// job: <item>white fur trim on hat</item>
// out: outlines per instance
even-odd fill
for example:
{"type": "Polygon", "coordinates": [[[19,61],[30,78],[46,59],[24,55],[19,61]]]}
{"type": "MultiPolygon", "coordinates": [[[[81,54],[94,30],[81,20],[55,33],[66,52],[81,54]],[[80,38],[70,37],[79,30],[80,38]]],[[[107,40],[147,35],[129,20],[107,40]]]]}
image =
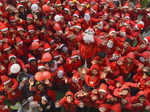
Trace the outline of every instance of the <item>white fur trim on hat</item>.
{"type": "Polygon", "coordinates": [[[97,90],[100,92],[105,92],[106,94],[106,91],[102,89],[97,90]]]}
{"type": "Polygon", "coordinates": [[[24,7],[24,6],[20,4],[20,5],[17,6],[17,10],[18,9],[22,7],[24,7]]]}
{"type": "Polygon", "coordinates": [[[34,32],[36,30],[30,30],[27,32],[34,32]]]}
{"type": "Polygon", "coordinates": [[[46,67],[42,65],[40,66],[38,66],[38,71],[40,69],[44,69],[46,67]]]}
{"type": "Polygon", "coordinates": [[[21,42],[17,43],[17,45],[22,45],[23,43],[23,41],[19,41],[21,42]]]}
{"type": "Polygon", "coordinates": [[[5,81],[3,84],[5,85],[11,82],[11,80],[7,80],[9,81],[5,81]]]}
{"type": "Polygon", "coordinates": [[[11,58],[16,58],[16,56],[12,55],[14,56],[9,56],[9,60],[11,60],[11,58]]]}
{"type": "Polygon", "coordinates": [[[66,45],[62,44],[59,46],[59,50],[60,49],[66,45]]]}
{"type": "Polygon", "coordinates": [[[71,58],[76,58],[81,56],[78,55],[73,55],[75,56],[71,56],[71,58]]]}
{"type": "Polygon", "coordinates": [[[1,32],[8,31],[8,28],[4,28],[0,30],[3,31],[1,32]]]}
{"type": "Polygon", "coordinates": [[[35,39],[35,40],[32,41],[34,42],[39,42],[39,39],[35,39]]]}
{"type": "Polygon", "coordinates": [[[69,12],[71,11],[67,8],[64,8],[64,10],[69,12]]]}
{"type": "Polygon", "coordinates": [[[22,28],[17,28],[17,31],[24,31],[24,29],[22,28]]]}
{"type": "Polygon", "coordinates": [[[109,33],[111,36],[112,33],[116,33],[116,31],[110,31],[109,33]]]}
{"type": "Polygon", "coordinates": [[[11,47],[7,48],[5,48],[4,51],[7,51],[11,49],[11,47]]]}
{"type": "Polygon", "coordinates": [[[95,14],[96,12],[92,7],[91,9],[95,14]]]}
{"type": "Polygon", "coordinates": [[[144,38],[144,39],[148,45],[149,42],[148,39],[144,38]]]}
{"type": "Polygon", "coordinates": [[[72,28],[76,28],[81,29],[81,26],[75,25],[76,26],[72,26],[72,28]]]}
{"type": "Polygon", "coordinates": [[[33,60],[37,60],[33,57],[32,57],[28,59],[29,62],[33,60]]]}
{"type": "Polygon", "coordinates": [[[61,20],[61,16],[57,15],[54,17],[55,22],[56,21],[57,22],[61,20]]]}
{"type": "Polygon", "coordinates": [[[123,8],[130,8],[127,6],[123,6],[123,8]]]}
{"type": "Polygon", "coordinates": [[[46,52],[52,50],[50,49],[52,48],[48,48],[43,50],[46,52]]]}
{"type": "Polygon", "coordinates": [[[48,99],[44,96],[42,96],[42,100],[48,101],[46,100],[48,99]]]}
{"type": "Polygon", "coordinates": [[[74,15],[73,16],[78,17],[80,16],[76,14],[72,14],[74,15]]]}

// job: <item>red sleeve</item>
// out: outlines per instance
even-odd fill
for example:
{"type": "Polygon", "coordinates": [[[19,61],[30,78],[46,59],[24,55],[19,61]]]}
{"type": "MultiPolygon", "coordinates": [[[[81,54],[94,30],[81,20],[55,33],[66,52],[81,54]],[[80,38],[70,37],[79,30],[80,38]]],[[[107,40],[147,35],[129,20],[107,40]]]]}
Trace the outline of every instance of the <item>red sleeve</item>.
{"type": "Polygon", "coordinates": [[[18,83],[16,79],[12,79],[13,85],[11,88],[16,89],[18,87],[18,83]]]}
{"type": "Polygon", "coordinates": [[[100,19],[94,18],[90,19],[93,21],[91,22],[97,23],[101,20],[100,19]]]}
{"type": "Polygon", "coordinates": [[[119,93],[120,91],[118,88],[114,90],[113,95],[117,97],[120,97],[119,93]]]}
{"type": "Polygon", "coordinates": [[[66,101],[66,97],[62,98],[58,103],[60,103],[58,104],[62,106],[65,102],[66,101]]]}
{"type": "Polygon", "coordinates": [[[26,68],[25,67],[25,65],[22,60],[18,59],[17,60],[21,66],[22,69],[26,68]]]}
{"type": "Polygon", "coordinates": [[[133,87],[137,88],[137,83],[127,82],[124,84],[128,87],[133,87]]]}
{"type": "Polygon", "coordinates": [[[75,99],[74,103],[77,105],[81,104],[80,103],[80,101],[76,99],[75,99]]]}

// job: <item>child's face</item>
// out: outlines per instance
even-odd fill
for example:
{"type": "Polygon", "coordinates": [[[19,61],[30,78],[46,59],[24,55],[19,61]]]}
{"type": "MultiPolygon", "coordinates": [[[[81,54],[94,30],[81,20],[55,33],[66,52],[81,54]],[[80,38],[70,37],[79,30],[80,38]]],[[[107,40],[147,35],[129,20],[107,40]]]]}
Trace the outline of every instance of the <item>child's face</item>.
{"type": "Polygon", "coordinates": [[[41,102],[44,106],[47,102],[46,100],[42,99],[41,102]]]}
{"type": "Polygon", "coordinates": [[[93,69],[92,72],[93,75],[97,75],[98,73],[99,72],[95,69],[93,69]]]}
{"type": "Polygon", "coordinates": [[[66,99],[67,97],[67,102],[70,103],[74,100],[73,99],[72,96],[67,96],[66,99]]]}

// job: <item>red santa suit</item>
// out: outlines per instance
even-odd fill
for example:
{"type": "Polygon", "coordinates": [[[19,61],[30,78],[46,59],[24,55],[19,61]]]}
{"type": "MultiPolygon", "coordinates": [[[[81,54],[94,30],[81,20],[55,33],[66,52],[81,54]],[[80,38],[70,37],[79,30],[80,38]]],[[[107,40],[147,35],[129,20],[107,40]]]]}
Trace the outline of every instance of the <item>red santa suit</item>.
{"type": "Polygon", "coordinates": [[[8,96],[8,100],[12,101],[13,102],[19,99],[21,95],[21,92],[17,89],[18,87],[18,83],[16,79],[12,78],[12,79],[4,75],[5,76],[1,76],[2,83],[4,90],[4,92],[5,90],[8,96]],[[7,88],[5,88],[5,85],[8,84],[11,83],[11,84],[12,85],[7,88]],[[14,89],[11,91],[9,91],[9,89],[14,89]]]}
{"type": "Polygon", "coordinates": [[[99,85],[100,80],[99,77],[99,69],[98,65],[92,65],[92,66],[89,71],[85,76],[85,81],[88,86],[94,88],[99,85]],[[97,74],[93,76],[91,72],[93,70],[95,70],[93,69],[97,70],[98,73],[97,74]]]}
{"type": "Polygon", "coordinates": [[[66,97],[64,97],[57,103],[61,106],[64,106],[66,112],[76,112],[77,105],[75,103],[74,96],[72,92],[68,91],[65,96],[66,97]],[[70,96],[74,99],[73,100],[71,103],[67,102],[66,96],[70,96]]]}
{"type": "MultiPolygon", "coordinates": [[[[25,65],[22,60],[17,58],[16,61],[16,63],[17,65],[18,63],[23,71],[25,69],[25,65]]],[[[11,66],[14,64],[15,64],[15,63],[11,63],[11,61],[8,66],[8,73],[12,73],[10,71],[11,66]]],[[[9,55],[9,60],[11,60],[11,58],[16,58],[16,56],[12,54],[9,55]]],[[[17,76],[17,73],[16,74],[17,76]]]]}
{"type": "Polygon", "coordinates": [[[81,53],[82,58],[86,60],[93,57],[96,53],[97,51],[97,47],[95,42],[94,33],[93,29],[90,28],[86,30],[84,34],[82,34],[78,37],[79,45],[80,55],[81,53]]]}
{"type": "Polygon", "coordinates": [[[81,79],[80,74],[76,71],[74,69],[73,73],[73,77],[72,78],[68,78],[67,84],[68,83],[71,90],[76,92],[82,89],[83,81],[81,79]]]}
{"type": "Polygon", "coordinates": [[[28,70],[28,74],[29,73],[33,75],[38,71],[38,69],[37,71],[38,66],[36,62],[35,62],[34,66],[32,63],[31,65],[31,61],[36,61],[36,58],[30,54],[28,54],[28,62],[29,62],[26,66],[28,70]]]}

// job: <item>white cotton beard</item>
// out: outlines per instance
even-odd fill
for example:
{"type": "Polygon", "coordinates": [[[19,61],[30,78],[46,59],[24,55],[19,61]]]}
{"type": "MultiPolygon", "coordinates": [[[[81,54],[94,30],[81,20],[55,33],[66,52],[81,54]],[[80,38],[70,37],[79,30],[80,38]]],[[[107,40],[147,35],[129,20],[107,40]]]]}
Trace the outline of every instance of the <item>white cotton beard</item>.
{"type": "Polygon", "coordinates": [[[92,34],[85,34],[83,37],[83,41],[88,44],[91,43],[95,42],[94,41],[94,35],[92,34]]]}
{"type": "Polygon", "coordinates": [[[112,40],[109,40],[107,44],[108,49],[109,48],[113,48],[114,44],[112,40]]]}

